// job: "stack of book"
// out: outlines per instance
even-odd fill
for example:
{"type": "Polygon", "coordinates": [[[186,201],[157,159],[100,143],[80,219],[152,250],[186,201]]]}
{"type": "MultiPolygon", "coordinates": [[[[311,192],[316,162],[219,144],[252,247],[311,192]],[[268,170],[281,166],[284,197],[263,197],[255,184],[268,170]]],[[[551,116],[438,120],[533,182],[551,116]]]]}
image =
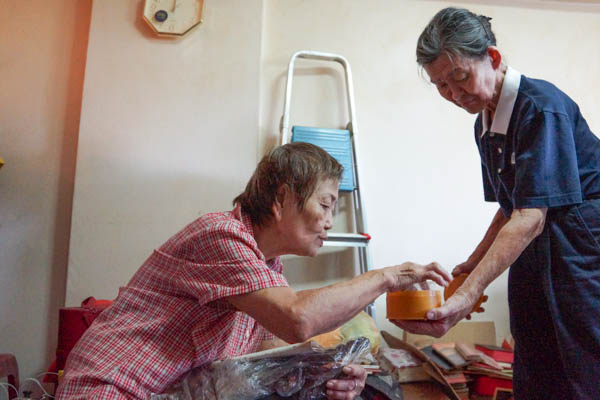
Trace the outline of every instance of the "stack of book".
{"type": "Polygon", "coordinates": [[[513,368],[514,356],[512,349],[488,345],[476,344],[473,349],[479,353],[478,358],[471,364],[467,368],[467,373],[471,374],[475,377],[473,387],[474,394],[482,396],[494,396],[498,389],[512,389],[513,368]]]}
{"type": "Polygon", "coordinates": [[[446,383],[450,385],[456,393],[461,399],[469,399],[469,392],[468,383],[470,379],[465,373],[465,368],[469,365],[469,361],[465,360],[457,351],[454,343],[433,343],[432,345],[421,349],[439,368],[444,376],[446,383]]]}
{"type": "Polygon", "coordinates": [[[442,372],[446,381],[451,385],[460,398],[469,399],[469,393],[481,396],[493,396],[497,388],[512,389],[512,364],[514,359],[512,350],[494,346],[460,343],[433,343],[432,345],[421,349],[439,368],[442,372]]]}
{"type": "Polygon", "coordinates": [[[379,352],[379,364],[381,368],[389,373],[397,379],[401,383],[417,382],[430,380],[431,378],[424,368],[423,362],[416,357],[411,352],[402,349],[386,348],[381,348],[379,352]]]}
{"type": "Polygon", "coordinates": [[[512,398],[512,382],[514,354],[510,342],[505,341],[501,347],[477,344],[457,343],[434,343],[425,347],[418,347],[397,338],[385,331],[381,331],[382,336],[390,347],[385,354],[380,347],[380,364],[382,369],[389,370],[390,363],[394,365],[394,370],[399,379],[414,379],[405,377],[413,374],[415,370],[403,370],[415,368],[420,371],[424,370],[432,380],[439,382],[444,393],[451,399],[473,399],[500,400],[512,398]],[[415,357],[407,357],[410,353],[415,357]]]}

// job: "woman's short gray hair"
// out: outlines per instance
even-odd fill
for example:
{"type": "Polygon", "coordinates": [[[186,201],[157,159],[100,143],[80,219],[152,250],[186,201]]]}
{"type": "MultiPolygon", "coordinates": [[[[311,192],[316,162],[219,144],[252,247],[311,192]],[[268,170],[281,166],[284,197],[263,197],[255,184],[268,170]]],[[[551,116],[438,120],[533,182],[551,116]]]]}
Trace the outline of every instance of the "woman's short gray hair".
{"type": "Polygon", "coordinates": [[[305,203],[314,191],[319,181],[323,179],[331,179],[339,182],[342,176],[343,168],[339,162],[323,149],[313,144],[301,142],[294,142],[277,147],[261,160],[243,192],[234,199],[233,203],[241,205],[242,210],[249,215],[253,224],[264,226],[271,222],[272,215],[272,207],[277,199],[279,189],[283,185],[287,185],[296,197],[297,205],[301,211],[304,207],[305,203]]]}
{"type": "Polygon", "coordinates": [[[468,10],[450,7],[439,11],[432,19],[421,34],[418,40],[416,53],[417,57],[417,62],[420,66],[424,66],[434,61],[442,54],[453,56],[476,58],[482,57],[486,54],[488,47],[496,45],[496,39],[491,27],[490,18],[482,15],[477,15],[468,10]]]}

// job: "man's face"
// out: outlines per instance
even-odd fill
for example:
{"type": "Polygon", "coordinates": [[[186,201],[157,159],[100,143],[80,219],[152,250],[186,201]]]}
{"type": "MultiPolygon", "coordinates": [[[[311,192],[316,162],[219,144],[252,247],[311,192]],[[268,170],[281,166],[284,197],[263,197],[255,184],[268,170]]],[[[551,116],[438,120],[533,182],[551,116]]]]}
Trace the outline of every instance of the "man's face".
{"type": "Polygon", "coordinates": [[[432,82],[437,88],[441,96],[470,113],[477,114],[487,107],[494,100],[496,72],[492,65],[490,57],[486,54],[482,59],[472,58],[462,58],[458,56],[452,56],[452,60],[447,54],[442,54],[434,61],[424,67],[432,82]]]}
{"type": "Polygon", "coordinates": [[[287,244],[287,254],[294,254],[308,256],[315,256],[318,250],[323,244],[327,237],[327,231],[332,228],[333,222],[333,211],[338,198],[338,182],[334,180],[328,179],[319,182],[311,196],[306,201],[302,210],[298,208],[297,202],[293,195],[287,196],[284,205],[282,212],[281,233],[281,240],[287,244]]]}

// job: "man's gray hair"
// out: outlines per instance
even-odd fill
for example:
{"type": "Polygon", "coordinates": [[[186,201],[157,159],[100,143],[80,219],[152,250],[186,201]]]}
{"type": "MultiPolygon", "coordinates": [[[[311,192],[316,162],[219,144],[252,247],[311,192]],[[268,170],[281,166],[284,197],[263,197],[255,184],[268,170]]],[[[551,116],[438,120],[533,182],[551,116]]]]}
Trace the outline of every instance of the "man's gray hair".
{"type": "Polygon", "coordinates": [[[417,62],[420,66],[424,66],[434,61],[442,54],[461,57],[480,58],[486,54],[488,46],[496,46],[496,39],[491,27],[490,18],[482,15],[477,15],[468,10],[450,7],[439,11],[432,19],[421,34],[418,40],[416,53],[417,57],[417,62]]]}

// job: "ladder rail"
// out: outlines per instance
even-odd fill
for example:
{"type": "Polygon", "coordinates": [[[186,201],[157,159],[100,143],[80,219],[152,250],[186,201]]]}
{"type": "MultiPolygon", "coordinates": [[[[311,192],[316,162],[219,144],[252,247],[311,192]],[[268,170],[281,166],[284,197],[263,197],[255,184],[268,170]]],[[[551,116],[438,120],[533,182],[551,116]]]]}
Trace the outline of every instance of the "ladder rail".
{"type": "Polygon", "coordinates": [[[288,143],[291,134],[290,123],[291,98],[292,94],[293,76],[296,59],[298,58],[336,62],[343,66],[346,86],[347,105],[349,114],[351,129],[356,134],[357,124],[355,110],[354,91],[351,68],[346,58],[337,54],[313,51],[302,50],[293,54],[289,62],[284,103],[284,111],[280,121],[280,141],[281,145],[288,143]]]}
{"type": "MultiPolygon", "coordinates": [[[[289,61],[284,102],[284,108],[280,123],[280,144],[283,145],[289,142],[291,138],[290,116],[294,69],[298,58],[313,60],[337,62],[343,67],[344,73],[349,121],[346,128],[350,133],[352,145],[353,172],[355,188],[352,192],[353,203],[354,207],[355,226],[359,234],[368,232],[365,214],[364,200],[361,195],[358,165],[359,156],[355,140],[358,134],[358,127],[355,110],[354,89],[350,64],[346,58],[337,54],[317,51],[301,50],[293,54],[289,61]]],[[[326,242],[325,245],[332,246],[338,246],[357,247],[358,253],[357,257],[361,274],[370,271],[371,257],[368,240],[362,244],[354,240],[349,241],[338,239],[334,241],[326,242]]],[[[373,302],[367,308],[368,313],[375,319],[375,308],[373,302]]]]}
{"type": "MultiPolygon", "coordinates": [[[[352,148],[354,165],[354,169],[353,173],[356,187],[360,187],[359,175],[357,170],[359,157],[357,147],[355,143],[358,132],[358,127],[355,110],[354,91],[351,68],[347,59],[343,56],[332,53],[304,50],[294,52],[289,62],[284,103],[284,110],[280,122],[280,144],[283,145],[289,142],[291,134],[290,119],[291,103],[293,84],[293,78],[295,63],[298,58],[336,62],[342,65],[344,71],[348,111],[350,120],[347,127],[350,132],[353,144],[352,148]]],[[[359,190],[354,190],[353,199],[355,206],[359,211],[356,215],[356,226],[358,231],[362,233],[368,232],[366,221],[364,214],[364,201],[359,190]]]]}

